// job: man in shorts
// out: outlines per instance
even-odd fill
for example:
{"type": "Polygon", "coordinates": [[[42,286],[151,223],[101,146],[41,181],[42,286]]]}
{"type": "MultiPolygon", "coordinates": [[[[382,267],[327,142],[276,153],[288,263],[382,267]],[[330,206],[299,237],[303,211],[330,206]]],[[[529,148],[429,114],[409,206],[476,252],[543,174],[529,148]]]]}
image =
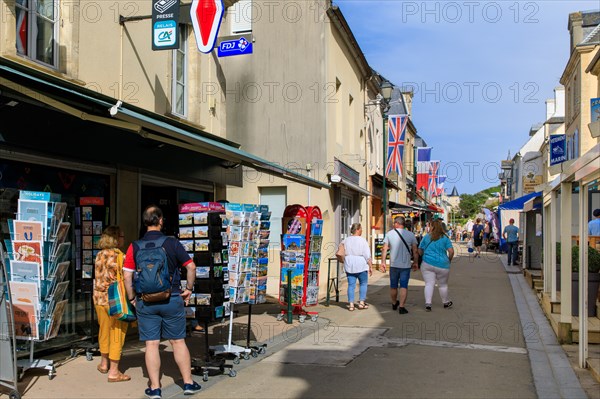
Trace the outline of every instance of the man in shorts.
{"type": "MultiPolygon", "coordinates": [[[[186,329],[185,305],[188,301],[194,287],[196,266],[179,241],[168,236],[161,246],[166,252],[171,280],[171,297],[161,302],[144,302],[138,294],[134,292],[133,283],[133,275],[136,269],[135,256],[140,247],[134,242],[129,246],[123,267],[125,284],[129,300],[135,305],[137,313],[139,335],[140,341],[145,341],[146,348],[145,359],[149,380],[145,394],[148,399],[161,399],[160,368],[161,364],[159,346],[161,338],[169,340],[172,346],[174,357],[183,379],[185,395],[191,395],[200,391],[201,386],[192,379],[190,353],[185,341],[186,329]],[[180,266],[186,269],[187,285],[182,292],[180,285],[181,278],[179,271],[180,266]]],[[[156,206],[151,205],[144,210],[143,221],[148,230],[140,242],[155,240],[165,236],[161,232],[164,221],[162,211],[156,206]]]]}
{"type": "Polygon", "coordinates": [[[405,307],[407,296],[407,292],[411,269],[416,271],[418,264],[418,246],[416,238],[414,234],[404,228],[405,218],[400,216],[394,219],[393,229],[388,231],[384,239],[384,243],[381,256],[382,261],[381,268],[382,273],[386,271],[386,261],[388,249],[390,249],[390,294],[393,310],[398,309],[400,314],[405,314],[409,312],[405,307]],[[400,298],[398,301],[398,287],[400,287],[400,298]]]}

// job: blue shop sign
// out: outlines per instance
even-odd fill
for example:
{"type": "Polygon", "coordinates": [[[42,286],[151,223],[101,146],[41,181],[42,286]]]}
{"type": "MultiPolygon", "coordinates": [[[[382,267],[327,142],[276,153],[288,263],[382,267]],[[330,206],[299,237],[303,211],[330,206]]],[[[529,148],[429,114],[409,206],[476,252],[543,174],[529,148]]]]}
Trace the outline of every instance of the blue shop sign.
{"type": "Polygon", "coordinates": [[[550,166],[555,165],[563,162],[567,160],[566,141],[566,134],[558,134],[556,135],[550,135],[550,166]]]}
{"type": "Polygon", "coordinates": [[[252,54],[253,50],[253,44],[247,40],[243,36],[242,38],[231,40],[221,42],[218,47],[218,57],[222,57],[247,54],[252,54]]]}

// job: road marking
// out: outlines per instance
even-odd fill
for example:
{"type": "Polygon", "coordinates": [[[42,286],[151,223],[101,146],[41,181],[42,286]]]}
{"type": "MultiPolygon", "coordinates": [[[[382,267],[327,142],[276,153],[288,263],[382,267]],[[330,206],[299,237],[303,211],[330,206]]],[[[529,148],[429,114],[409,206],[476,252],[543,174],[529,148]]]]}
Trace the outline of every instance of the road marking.
{"type": "Polygon", "coordinates": [[[527,349],[518,347],[500,346],[491,345],[473,344],[454,342],[425,340],[402,338],[388,338],[387,340],[389,344],[394,345],[399,347],[409,345],[409,344],[427,346],[463,349],[480,350],[484,350],[496,352],[519,354],[528,354],[527,349]]]}

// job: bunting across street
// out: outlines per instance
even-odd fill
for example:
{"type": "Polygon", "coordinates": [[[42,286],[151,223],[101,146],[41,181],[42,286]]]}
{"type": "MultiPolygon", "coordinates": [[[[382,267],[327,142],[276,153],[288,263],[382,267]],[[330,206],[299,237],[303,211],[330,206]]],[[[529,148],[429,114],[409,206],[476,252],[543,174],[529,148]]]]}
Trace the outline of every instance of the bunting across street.
{"type": "Polygon", "coordinates": [[[406,115],[393,115],[388,117],[388,135],[387,158],[387,165],[385,175],[387,176],[394,171],[401,177],[403,169],[403,164],[402,166],[405,140],[406,127],[408,122],[409,117],[406,115]]]}

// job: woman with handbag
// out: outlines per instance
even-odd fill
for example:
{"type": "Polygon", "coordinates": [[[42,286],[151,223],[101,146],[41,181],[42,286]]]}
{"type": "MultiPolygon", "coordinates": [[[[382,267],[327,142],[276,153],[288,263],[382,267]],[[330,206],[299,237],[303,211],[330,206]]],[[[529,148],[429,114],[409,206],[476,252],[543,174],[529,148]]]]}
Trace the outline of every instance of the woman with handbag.
{"type": "Polygon", "coordinates": [[[360,223],[354,223],[351,227],[351,233],[352,235],[343,240],[338,249],[336,256],[340,261],[344,263],[344,269],[347,275],[348,285],[348,289],[347,294],[349,303],[348,310],[352,312],[355,308],[354,304],[356,283],[358,279],[359,285],[359,303],[355,306],[359,309],[366,309],[370,306],[366,302],[367,289],[368,285],[368,276],[372,275],[371,251],[367,242],[362,236],[362,228],[360,223]]]}
{"type": "Polygon", "coordinates": [[[431,232],[424,237],[419,246],[419,252],[422,257],[421,273],[425,282],[424,294],[425,298],[425,308],[427,312],[431,311],[433,292],[437,280],[438,288],[443,304],[444,308],[450,308],[453,304],[448,297],[448,283],[451,261],[454,256],[454,250],[451,242],[444,232],[443,226],[441,220],[437,219],[431,223],[431,232]]]}
{"type": "Polygon", "coordinates": [[[97,255],[95,261],[95,274],[93,298],[99,326],[99,333],[98,337],[101,362],[96,369],[103,374],[107,374],[108,382],[118,382],[129,381],[131,377],[119,371],[119,364],[127,330],[129,324],[109,315],[109,301],[108,294],[109,286],[115,282],[119,276],[123,276],[123,267],[124,253],[118,248],[124,245],[124,237],[119,226],[109,226],[103,232],[98,245],[101,250],[97,255]]]}

